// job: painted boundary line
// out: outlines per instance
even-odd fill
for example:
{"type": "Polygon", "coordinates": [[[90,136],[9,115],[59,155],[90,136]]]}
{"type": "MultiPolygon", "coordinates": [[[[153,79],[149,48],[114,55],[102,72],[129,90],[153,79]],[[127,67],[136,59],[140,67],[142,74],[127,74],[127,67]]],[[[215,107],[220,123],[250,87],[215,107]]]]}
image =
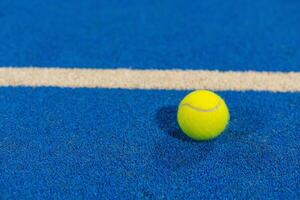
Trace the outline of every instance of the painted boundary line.
{"type": "Polygon", "coordinates": [[[49,68],[27,67],[20,68],[0,67],[0,87],[8,86],[12,87],[17,86],[42,87],[44,86],[59,87],[82,88],[112,88],[135,89],[149,89],[178,90],[205,89],[218,90],[222,91],[226,90],[235,91],[249,91],[247,90],[258,91],[287,92],[300,92],[300,72],[262,72],[248,71],[244,72],[228,71],[188,70],[144,70],[122,69],[85,69],[73,68],[69,69],[65,68],[49,68]]]}

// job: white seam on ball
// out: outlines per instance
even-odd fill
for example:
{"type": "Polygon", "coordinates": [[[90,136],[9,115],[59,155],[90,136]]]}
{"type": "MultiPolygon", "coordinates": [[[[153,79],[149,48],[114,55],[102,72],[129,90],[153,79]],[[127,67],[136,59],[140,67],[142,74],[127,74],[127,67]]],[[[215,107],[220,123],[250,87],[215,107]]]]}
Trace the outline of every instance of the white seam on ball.
{"type": "Polygon", "coordinates": [[[201,112],[212,112],[218,109],[221,105],[221,101],[219,100],[217,105],[214,107],[210,109],[203,109],[195,107],[187,103],[182,104],[181,106],[186,106],[196,111],[201,112]]]}

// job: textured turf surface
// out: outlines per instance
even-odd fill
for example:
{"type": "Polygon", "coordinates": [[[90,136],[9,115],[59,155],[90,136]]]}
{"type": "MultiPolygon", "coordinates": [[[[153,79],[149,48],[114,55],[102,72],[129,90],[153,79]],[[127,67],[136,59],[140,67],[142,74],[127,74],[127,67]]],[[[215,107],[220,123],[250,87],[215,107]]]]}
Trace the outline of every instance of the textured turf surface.
{"type": "MultiPolygon", "coordinates": [[[[288,199],[300,199],[300,113],[299,109],[300,93],[236,92],[221,92],[231,111],[231,123],[224,134],[211,142],[196,143],[188,139],[179,131],[176,121],[176,106],[188,91],[166,91],[87,89],[29,88],[1,87],[0,92],[0,199],[12,198],[19,199],[76,199],[80,198],[115,199],[195,199],[210,197],[247,199],[251,198],[288,199]]],[[[20,0],[16,1],[0,0],[0,66],[81,67],[110,68],[121,67],[145,69],[201,69],[279,71],[300,71],[300,1],[294,0],[226,1],[216,0],[195,1],[189,0],[141,1],[55,0],[20,0]]]]}
{"type": "Polygon", "coordinates": [[[0,88],[0,189],[2,198],[15,197],[27,199],[34,197],[43,199],[48,197],[64,199],[68,198],[99,197],[106,199],[154,198],[159,199],[199,199],[199,197],[231,197],[248,198],[264,197],[286,199],[299,199],[300,180],[299,167],[300,114],[299,109],[300,93],[286,93],[224,92],[220,93],[227,102],[231,112],[231,124],[225,133],[214,141],[202,143],[193,142],[182,135],[176,124],[176,105],[187,92],[181,91],[108,90],[96,89],[19,88],[0,88]]]}
{"type": "Polygon", "coordinates": [[[8,0],[0,0],[0,41],[0,66],[26,66],[31,65],[44,67],[48,66],[101,67],[166,68],[196,68],[228,70],[251,70],[300,71],[300,11],[300,1],[294,0],[262,0],[258,1],[246,0],[242,1],[230,0],[204,0],[200,1],[184,0],[127,1],[69,0],[33,0],[29,1],[23,0],[14,1],[8,0]]]}

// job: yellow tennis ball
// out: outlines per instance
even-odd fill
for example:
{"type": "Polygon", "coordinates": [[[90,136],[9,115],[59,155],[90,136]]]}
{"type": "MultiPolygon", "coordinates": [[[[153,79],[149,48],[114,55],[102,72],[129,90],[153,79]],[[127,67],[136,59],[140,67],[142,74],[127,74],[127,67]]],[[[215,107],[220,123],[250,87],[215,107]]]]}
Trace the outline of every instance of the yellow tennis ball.
{"type": "Polygon", "coordinates": [[[194,91],[187,95],[181,102],[178,109],[177,117],[178,123],[183,132],[188,136],[195,140],[208,140],[212,139],[216,137],[224,131],[230,119],[230,115],[227,107],[224,101],[221,97],[214,93],[210,91],[204,90],[197,90],[199,91],[194,91]]]}

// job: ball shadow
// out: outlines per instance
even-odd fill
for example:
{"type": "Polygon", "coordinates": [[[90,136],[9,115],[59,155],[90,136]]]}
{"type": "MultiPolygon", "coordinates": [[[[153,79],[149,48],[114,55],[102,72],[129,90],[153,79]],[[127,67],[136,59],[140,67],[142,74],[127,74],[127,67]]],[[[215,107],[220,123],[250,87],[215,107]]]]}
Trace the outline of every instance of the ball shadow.
{"type": "Polygon", "coordinates": [[[156,120],[160,129],[166,133],[170,136],[174,138],[178,139],[182,141],[186,141],[193,142],[193,140],[192,140],[185,135],[180,129],[177,122],[177,107],[175,106],[166,106],[159,109],[156,114],[156,120]]]}
{"type": "Polygon", "coordinates": [[[198,166],[200,162],[201,162],[207,158],[207,156],[214,148],[215,141],[208,141],[204,142],[198,141],[193,140],[185,135],[181,130],[177,122],[177,106],[170,105],[162,107],[158,110],[155,117],[158,125],[161,130],[169,136],[177,140],[171,140],[168,138],[158,141],[153,150],[152,156],[157,165],[165,170],[170,171],[179,170],[188,167],[198,166]]]}

